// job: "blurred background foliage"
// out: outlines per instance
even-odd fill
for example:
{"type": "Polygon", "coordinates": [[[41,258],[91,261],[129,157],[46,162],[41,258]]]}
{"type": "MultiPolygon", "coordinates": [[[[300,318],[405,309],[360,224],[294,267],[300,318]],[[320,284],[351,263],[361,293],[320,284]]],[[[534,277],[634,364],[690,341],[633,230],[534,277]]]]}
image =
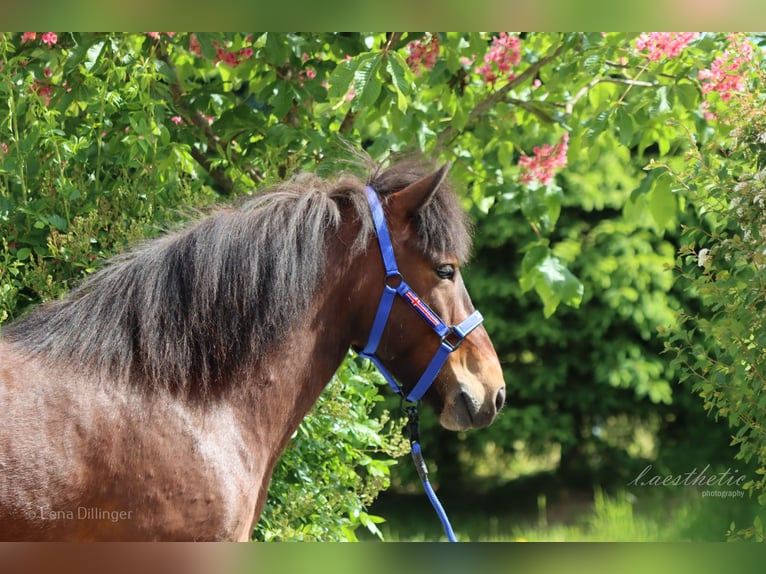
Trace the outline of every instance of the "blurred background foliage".
{"type": "MultiPolygon", "coordinates": [[[[120,34],[29,32],[0,35],[0,323],[14,319],[39,302],[60,296],[116,252],[303,169],[335,174],[348,155],[347,141],[379,161],[394,153],[419,153],[454,164],[450,175],[476,225],[474,257],[463,275],[504,365],[509,391],[506,408],[492,427],[476,432],[449,434],[424,412],[424,449],[448,507],[457,511],[464,538],[760,539],[766,453],[764,379],[764,189],[763,36],[730,34],[616,33],[166,33],[120,34]],[[698,488],[627,487],[649,463],[655,475],[676,476],[706,467],[748,475],[742,500],[703,500],[698,488]]],[[[417,516],[431,511],[409,500],[418,487],[410,464],[392,464],[405,451],[394,414],[399,409],[369,365],[350,357],[295,436],[276,473],[256,539],[353,540],[362,532],[394,538],[438,537],[417,516]]]]}

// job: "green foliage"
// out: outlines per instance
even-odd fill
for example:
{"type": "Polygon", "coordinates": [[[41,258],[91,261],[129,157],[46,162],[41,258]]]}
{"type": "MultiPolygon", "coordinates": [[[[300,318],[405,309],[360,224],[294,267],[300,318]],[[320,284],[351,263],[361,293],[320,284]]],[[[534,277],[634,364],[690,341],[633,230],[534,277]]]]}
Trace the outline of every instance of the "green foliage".
{"type": "MultiPolygon", "coordinates": [[[[726,110],[721,110],[721,121],[731,128],[731,137],[722,149],[720,141],[689,155],[683,169],[673,173],[675,180],[690,192],[696,221],[686,229],[676,263],[678,273],[686,288],[696,295],[697,305],[681,314],[679,326],[668,333],[668,347],[682,371],[704,402],[704,410],[727,422],[732,434],[731,442],[737,449],[737,458],[754,467],[756,476],[742,486],[750,496],[766,507],[766,398],[763,393],[766,383],[766,332],[763,321],[766,308],[766,209],[766,117],[761,90],[766,77],[762,74],[752,79],[751,91],[729,102],[726,110]]],[[[751,527],[731,526],[730,535],[735,539],[765,540],[759,518],[751,527]]]]}
{"type": "Polygon", "coordinates": [[[195,173],[185,172],[181,147],[170,141],[166,100],[167,88],[160,73],[141,56],[146,38],[132,35],[68,35],[60,41],[61,47],[51,48],[37,42],[21,43],[18,36],[0,36],[0,84],[7,87],[1,95],[5,105],[0,110],[0,227],[2,231],[5,264],[0,271],[0,319],[13,318],[37,302],[61,295],[77,280],[94,270],[99,261],[134,241],[182,219],[176,210],[210,203],[216,197],[195,173]]]}
{"type": "MultiPolygon", "coordinates": [[[[536,246],[522,254],[516,246],[535,242],[535,234],[518,211],[509,213],[507,204],[496,204],[482,221],[473,261],[465,276],[475,303],[487,316],[486,324],[502,361],[508,366],[506,376],[513,393],[499,420],[487,430],[465,435],[463,449],[480,452],[487,441],[499,445],[511,457],[513,441],[520,441],[534,452],[544,453],[552,445],[561,445],[561,467],[573,481],[607,473],[604,479],[615,480],[632,472],[625,444],[615,450],[606,429],[615,417],[627,415],[634,430],[648,423],[658,414],[673,409],[676,374],[662,357],[658,328],[672,323],[679,304],[669,269],[674,260],[675,245],[655,233],[653,219],[626,217],[622,209],[641,184],[642,170],[631,159],[628,151],[618,148],[605,152],[594,162],[574,162],[568,167],[561,186],[567,190],[551,248],[536,246]],[[524,290],[524,279],[518,285],[503,278],[519,276],[531,256],[546,257],[551,251],[582,284],[580,309],[559,309],[544,322],[537,318],[545,303],[524,290]]],[[[602,140],[609,145],[610,137],[605,134],[602,140]]]]}

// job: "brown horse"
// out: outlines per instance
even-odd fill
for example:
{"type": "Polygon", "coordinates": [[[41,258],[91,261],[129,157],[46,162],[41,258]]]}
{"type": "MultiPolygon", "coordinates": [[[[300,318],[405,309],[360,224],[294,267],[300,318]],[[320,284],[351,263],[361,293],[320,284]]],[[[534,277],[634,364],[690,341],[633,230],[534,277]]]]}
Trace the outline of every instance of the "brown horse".
{"type": "MultiPolygon", "coordinates": [[[[352,346],[365,345],[386,280],[364,183],[351,175],[328,181],[304,174],[259,195],[239,209],[226,209],[116,258],[62,300],[50,302],[4,328],[0,344],[0,540],[248,540],[261,513],[272,471],[288,440],[352,346]]],[[[457,267],[467,259],[471,244],[464,214],[440,171],[431,174],[415,163],[402,163],[370,176],[368,183],[383,204],[401,276],[447,324],[457,324],[474,311],[457,267]]],[[[449,358],[423,400],[434,407],[443,426],[454,430],[483,427],[491,422],[504,401],[503,373],[486,331],[480,325],[449,358]]],[[[412,388],[441,341],[404,301],[394,303],[376,355],[406,390],[412,388]]]]}

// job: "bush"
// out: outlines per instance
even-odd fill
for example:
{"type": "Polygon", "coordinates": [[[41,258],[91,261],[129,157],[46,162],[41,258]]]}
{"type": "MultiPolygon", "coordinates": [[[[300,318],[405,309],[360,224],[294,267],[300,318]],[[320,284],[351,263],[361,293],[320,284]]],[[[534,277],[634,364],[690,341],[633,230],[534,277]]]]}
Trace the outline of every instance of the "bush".
{"type": "MultiPolygon", "coordinates": [[[[684,169],[673,172],[675,179],[692,197],[689,208],[696,222],[685,229],[682,247],[676,262],[678,274],[684,288],[696,296],[696,304],[681,314],[678,327],[668,332],[668,347],[682,371],[704,402],[704,408],[716,418],[727,422],[731,432],[731,444],[737,448],[737,458],[754,469],[755,475],[742,486],[762,507],[766,505],[766,343],[766,149],[766,117],[763,93],[766,75],[753,77],[747,91],[730,100],[719,111],[719,121],[732,130],[727,143],[713,142],[689,155],[684,169]]],[[[736,539],[765,540],[762,522],[757,516],[752,526],[732,525],[730,536],[736,539]]]]}

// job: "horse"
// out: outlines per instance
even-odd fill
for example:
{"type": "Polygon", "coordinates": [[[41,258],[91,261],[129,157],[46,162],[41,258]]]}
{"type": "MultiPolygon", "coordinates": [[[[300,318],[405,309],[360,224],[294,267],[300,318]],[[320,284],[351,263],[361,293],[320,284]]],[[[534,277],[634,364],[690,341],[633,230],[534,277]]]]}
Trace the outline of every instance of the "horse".
{"type": "MultiPolygon", "coordinates": [[[[380,203],[400,276],[420,296],[421,306],[453,325],[476,313],[459,272],[472,250],[468,219],[442,169],[407,160],[370,171],[366,179],[342,171],[331,179],[304,172],[255,195],[239,206],[221,207],[201,219],[117,255],[63,298],[42,304],[2,329],[0,342],[0,540],[249,540],[264,506],[273,469],[290,438],[350,350],[364,348],[377,315],[376,303],[395,283],[386,273],[368,198],[371,193],[380,203]]],[[[505,386],[499,360],[484,326],[473,324],[459,346],[454,344],[421,400],[434,409],[442,426],[453,431],[487,427],[504,404],[505,386]]],[[[447,336],[439,336],[405,301],[396,298],[376,342],[375,360],[400,382],[403,394],[410,392],[447,336]]]]}

